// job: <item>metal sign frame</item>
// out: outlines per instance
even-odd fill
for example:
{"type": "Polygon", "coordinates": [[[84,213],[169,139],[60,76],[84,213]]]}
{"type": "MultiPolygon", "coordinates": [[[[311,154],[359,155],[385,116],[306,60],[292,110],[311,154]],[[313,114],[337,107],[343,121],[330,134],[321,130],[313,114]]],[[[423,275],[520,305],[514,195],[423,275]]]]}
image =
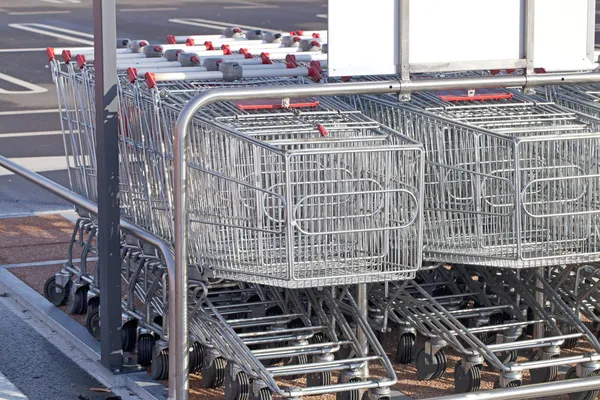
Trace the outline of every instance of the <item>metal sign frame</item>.
{"type": "MultiPolygon", "coordinates": [[[[550,52],[536,36],[541,31],[547,31],[549,25],[541,24],[536,25],[536,12],[539,24],[539,18],[558,4],[548,4],[545,0],[526,0],[512,1],[509,9],[520,8],[522,33],[510,32],[519,41],[520,50],[514,42],[506,47],[511,49],[510,53],[519,53],[519,58],[489,59],[477,59],[462,61],[442,60],[435,62],[423,61],[411,59],[411,45],[414,46],[414,39],[411,35],[411,5],[421,5],[418,0],[380,0],[379,6],[383,15],[391,11],[393,3],[395,29],[390,29],[388,25],[392,23],[393,16],[381,16],[381,20],[377,22],[383,36],[389,36],[393,30],[394,37],[395,48],[386,47],[390,42],[390,38],[383,37],[384,46],[377,44],[381,36],[359,36],[355,38],[342,37],[350,24],[368,30],[372,23],[372,15],[363,18],[360,12],[346,11],[343,16],[344,29],[338,25],[342,7],[349,8],[344,0],[329,0],[330,14],[329,20],[330,56],[329,55],[330,76],[361,75],[374,74],[397,74],[404,80],[408,79],[411,73],[460,71],[473,70],[526,69],[527,73],[534,73],[534,69],[545,66],[536,64],[534,57],[536,53],[536,41],[543,46],[537,46],[537,52],[550,52]],[[385,54],[377,58],[379,63],[367,61],[369,65],[345,65],[335,60],[341,60],[341,53],[336,53],[336,40],[354,41],[356,48],[362,48],[370,42],[369,53],[385,54]],[[395,71],[393,70],[390,59],[392,51],[394,54],[395,71]],[[359,17],[365,26],[361,27],[359,17]]],[[[576,60],[582,65],[575,65],[570,69],[575,70],[593,69],[595,61],[594,54],[595,9],[596,5],[594,0],[578,0],[577,4],[573,3],[564,5],[566,14],[569,7],[577,6],[580,16],[583,8],[587,5],[587,17],[585,53],[586,60],[576,60]]],[[[499,10],[507,10],[500,8],[504,4],[487,0],[483,0],[482,7],[493,7],[499,10]]],[[[453,24],[450,20],[448,31],[451,32],[453,24]]],[[[513,26],[519,22],[514,19],[513,26]]],[[[372,6],[362,5],[363,8],[372,6]]],[[[445,1],[452,4],[452,0],[445,1]]],[[[477,35],[477,30],[472,35],[477,35]]]]}

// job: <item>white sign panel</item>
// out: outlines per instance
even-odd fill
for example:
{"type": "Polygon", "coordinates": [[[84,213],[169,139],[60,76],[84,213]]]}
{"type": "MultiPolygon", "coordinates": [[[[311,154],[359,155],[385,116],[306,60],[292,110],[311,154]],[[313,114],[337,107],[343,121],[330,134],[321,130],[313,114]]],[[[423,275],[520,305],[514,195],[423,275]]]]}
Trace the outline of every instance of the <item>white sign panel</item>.
{"type": "Polygon", "coordinates": [[[375,0],[369,2],[353,0],[329,0],[328,57],[328,68],[331,76],[379,74],[395,74],[401,71],[402,53],[409,60],[406,64],[411,72],[523,68],[528,58],[533,60],[534,67],[549,71],[594,69],[595,65],[593,58],[595,19],[595,0],[531,0],[529,14],[526,0],[375,0]],[[409,24],[402,38],[402,22],[409,24]],[[533,26],[528,37],[528,19],[533,26]],[[403,1],[405,5],[406,14],[401,12],[403,1]]]}

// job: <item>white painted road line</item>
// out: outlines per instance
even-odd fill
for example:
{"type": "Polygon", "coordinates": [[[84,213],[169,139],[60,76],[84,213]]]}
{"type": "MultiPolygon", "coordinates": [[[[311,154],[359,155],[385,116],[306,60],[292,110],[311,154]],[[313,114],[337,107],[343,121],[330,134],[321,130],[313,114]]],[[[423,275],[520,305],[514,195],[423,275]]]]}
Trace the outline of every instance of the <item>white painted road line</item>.
{"type": "Polygon", "coordinates": [[[255,2],[242,0],[237,0],[233,2],[241,5],[233,6],[225,6],[222,8],[227,9],[262,9],[275,8],[279,8],[279,6],[277,5],[269,5],[262,3],[255,2]]]}
{"type": "MultiPolygon", "coordinates": [[[[65,35],[50,31],[36,28],[32,27],[40,24],[9,24],[9,27],[37,33],[44,35],[58,38],[70,41],[87,45],[91,46],[95,43],[93,41],[87,40],[65,35]]],[[[57,29],[56,28],[53,30],[62,30],[61,28],[57,29]]],[[[89,34],[83,34],[84,36],[89,34]]]]}
{"type": "Polygon", "coordinates": [[[328,17],[328,15],[326,14],[317,14],[316,17],[318,18],[322,18],[327,19],[328,17]]]}
{"type": "Polygon", "coordinates": [[[39,0],[41,1],[54,4],[78,4],[82,2],[79,0],[39,0]]]}
{"type": "Polygon", "coordinates": [[[41,15],[60,14],[67,14],[72,12],[68,10],[58,11],[59,10],[55,11],[44,11],[24,12],[9,12],[8,15],[41,15]]]}
{"type": "Polygon", "coordinates": [[[40,131],[36,132],[29,132],[7,133],[0,133],[0,140],[6,138],[26,137],[52,135],[61,135],[63,131],[40,131]]]}
{"type": "Polygon", "coordinates": [[[0,79],[24,88],[28,90],[16,91],[18,90],[13,91],[7,90],[0,88],[0,94],[20,95],[29,94],[37,94],[44,93],[48,91],[47,89],[37,85],[31,83],[6,74],[0,73],[0,79]]]}
{"type": "Polygon", "coordinates": [[[179,9],[175,7],[173,7],[169,8],[169,7],[165,8],[136,8],[118,9],[117,12],[138,12],[157,11],[174,11],[179,9]]]}
{"type": "Polygon", "coordinates": [[[170,19],[167,21],[174,23],[203,27],[211,29],[214,29],[221,32],[227,27],[225,26],[219,25],[205,24],[191,21],[183,19],[170,19]]]}
{"type": "Polygon", "coordinates": [[[47,49],[45,48],[16,48],[14,49],[0,49],[0,53],[5,53],[24,52],[31,52],[44,51],[47,49]]]}
{"type": "Polygon", "coordinates": [[[0,399],[5,400],[27,400],[28,398],[21,392],[0,372],[0,399]]]}
{"type": "MultiPolygon", "coordinates": [[[[11,160],[24,167],[36,173],[42,172],[57,171],[67,170],[66,156],[49,156],[47,157],[19,157],[11,158],[11,160]]],[[[5,169],[0,167],[0,176],[6,176],[13,175],[13,173],[5,169]]]]}
{"type": "Polygon", "coordinates": [[[42,109],[40,110],[28,110],[6,111],[0,111],[0,116],[7,116],[20,115],[33,114],[52,113],[57,112],[57,113],[61,110],[57,109],[42,109]]]}
{"type": "Polygon", "coordinates": [[[236,24],[227,22],[223,22],[196,18],[187,18],[183,19],[169,19],[169,22],[204,27],[218,30],[222,30],[229,27],[239,27],[245,29],[259,30],[268,31],[279,31],[276,29],[268,28],[236,24]]]}
{"type": "Polygon", "coordinates": [[[84,32],[77,31],[63,28],[37,23],[30,23],[29,26],[34,26],[56,31],[61,32],[68,33],[79,36],[93,39],[93,34],[89,34],[84,32]]]}

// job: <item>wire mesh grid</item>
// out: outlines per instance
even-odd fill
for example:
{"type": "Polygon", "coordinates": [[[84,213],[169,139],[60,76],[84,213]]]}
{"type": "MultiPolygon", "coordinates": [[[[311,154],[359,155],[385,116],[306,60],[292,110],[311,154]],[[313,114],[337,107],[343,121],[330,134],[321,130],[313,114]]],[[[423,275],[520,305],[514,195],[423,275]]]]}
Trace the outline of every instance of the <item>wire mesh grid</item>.
{"type": "Polygon", "coordinates": [[[415,94],[412,99],[416,106],[401,104],[391,98],[367,96],[353,99],[354,105],[366,114],[424,144],[427,158],[425,176],[425,219],[424,250],[426,260],[518,268],[597,260],[600,256],[598,232],[598,172],[597,153],[600,136],[596,119],[566,110],[553,103],[534,97],[525,101],[520,95],[514,94],[504,100],[448,102],[433,94],[415,94]]]}

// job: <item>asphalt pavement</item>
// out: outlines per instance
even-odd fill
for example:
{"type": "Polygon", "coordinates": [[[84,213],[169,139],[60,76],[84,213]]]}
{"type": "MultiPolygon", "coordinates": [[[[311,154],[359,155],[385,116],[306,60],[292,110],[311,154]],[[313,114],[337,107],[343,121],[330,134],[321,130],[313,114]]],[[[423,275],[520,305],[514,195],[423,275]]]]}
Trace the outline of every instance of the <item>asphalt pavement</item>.
{"type": "MultiPolygon", "coordinates": [[[[0,4],[0,154],[15,160],[21,164],[67,187],[69,183],[55,88],[51,78],[45,53],[47,47],[77,47],[93,45],[93,29],[92,0],[2,0],[0,4]]],[[[269,30],[326,29],[326,0],[236,0],[214,1],[184,0],[159,1],[153,0],[118,0],[117,5],[117,37],[147,40],[151,43],[165,43],[167,35],[219,34],[226,27],[239,26],[245,29],[260,28],[269,30]]],[[[48,193],[0,168],[0,217],[69,210],[70,205],[48,193]]]]}
{"type": "Polygon", "coordinates": [[[41,321],[37,320],[30,312],[4,293],[0,293],[0,332],[2,333],[0,343],[0,399],[17,400],[102,400],[113,394],[88,373],[70,359],[66,357],[62,351],[55,346],[56,338],[41,321]],[[53,344],[46,338],[51,337],[53,344]],[[37,331],[42,330],[46,336],[37,331]],[[5,388],[13,386],[9,391],[5,388]]]}

